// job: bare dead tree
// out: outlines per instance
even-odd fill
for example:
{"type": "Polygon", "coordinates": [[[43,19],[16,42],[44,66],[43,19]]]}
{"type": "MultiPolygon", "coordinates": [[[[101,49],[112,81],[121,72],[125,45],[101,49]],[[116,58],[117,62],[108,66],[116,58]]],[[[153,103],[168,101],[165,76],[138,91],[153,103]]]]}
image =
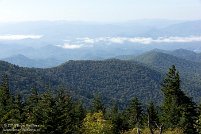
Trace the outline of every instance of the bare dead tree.
{"type": "Polygon", "coordinates": [[[148,127],[150,130],[151,134],[154,134],[154,132],[151,125],[150,118],[150,114],[148,112],[148,127]]]}
{"type": "Polygon", "coordinates": [[[156,125],[159,130],[159,134],[162,134],[163,128],[163,124],[159,125],[155,122],[156,125]]]}

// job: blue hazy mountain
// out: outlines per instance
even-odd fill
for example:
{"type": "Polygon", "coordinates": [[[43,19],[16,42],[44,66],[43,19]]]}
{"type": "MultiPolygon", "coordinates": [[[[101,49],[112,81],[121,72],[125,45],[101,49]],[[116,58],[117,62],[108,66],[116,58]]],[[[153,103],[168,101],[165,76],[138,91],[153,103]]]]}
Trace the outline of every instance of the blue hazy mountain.
{"type": "Polygon", "coordinates": [[[31,59],[23,55],[19,55],[21,54],[17,55],[14,55],[14,56],[2,59],[4,61],[6,61],[13,64],[18,65],[22,67],[28,67],[43,68],[47,68],[57,66],[63,62],[57,60],[53,58],[44,59],[40,59],[36,60],[37,59],[31,59]]]}
{"type": "Polygon", "coordinates": [[[151,51],[138,56],[133,60],[118,60],[112,59],[108,60],[94,61],[89,60],[81,61],[69,61],[63,64],[56,67],[47,69],[25,68],[20,67],[12,65],[6,62],[0,61],[0,75],[4,74],[4,73],[8,74],[10,80],[11,90],[19,89],[23,92],[30,92],[32,86],[38,89],[41,93],[46,89],[48,84],[52,89],[54,89],[62,85],[66,89],[75,97],[82,98],[86,103],[89,102],[95,93],[100,93],[104,96],[107,103],[111,102],[111,99],[117,99],[121,102],[127,102],[131,98],[135,96],[139,97],[143,102],[147,102],[151,100],[154,100],[161,103],[162,96],[160,88],[162,80],[169,67],[175,64],[177,68],[180,73],[182,84],[181,82],[182,89],[198,103],[201,93],[201,63],[195,62],[181,58],[166,53],[151,51]]]}
{"type": "Polygon", "coordinates": [[[193,35],[193,36],[197,35],[201,35],[201,20],[196,20],[198,21],[191,21],[180,23],[175,24],[167,26],[167,27],[155,30],[152,30],[147,33],[147,36],[157,37],[160,36],[186,36],[193,35]]]}
{"type": "MultiPolygon", "coordinates": [[[[102,23],[78,22],[56,21],[21,22],[0,24],[0,55],[0,59],[11,57],[15,57],[17,55],[23,55],[33,60],[41,60],[54,59],[60,62],[65,62],[69,60],[95,60],[106,59],[122,55],[134,55],[136,56],[148,51],[155,49],[160,49],[172,51],[180,48],[197,52],[201,52],[201,20],[193,21],[183,21],[161,20],[138,20],[136,21],[118,23],[112,23],[108,24],[102,23]],[[42,37],[36,39],[28,38],[17,40],[1,39],[5,35],[38,35],[42,37]]],[[[38,67],[44,67],[43,65],[38,67]]]]}
{"type": "Polygon", "coordinates": [[[175,65],[177,68],[180,74],[182,83],[182,87],[184,90],[188,90],[187,87],[192,89],[187,92],[187,93],[192,96],[195,96],[197,91],[200,90],[201,84],[201,76],[200,78],[201,70],[201,62],[196,62],[177,57],[169,54],[157,51],[149,51],[151,52],[147,52],[141,55],[136,57],[133,61],[137,61],[141,63],[145,64],[149,67],[155,70],[157,70],[164,74],[165,74],[170,66],[175,65]]]}

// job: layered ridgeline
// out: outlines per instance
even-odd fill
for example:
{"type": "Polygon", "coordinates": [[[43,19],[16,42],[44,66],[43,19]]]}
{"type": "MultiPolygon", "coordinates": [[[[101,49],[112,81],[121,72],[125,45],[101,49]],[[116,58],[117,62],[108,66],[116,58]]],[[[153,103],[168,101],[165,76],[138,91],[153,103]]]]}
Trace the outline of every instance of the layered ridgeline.
{"type": "Polygon", "coordinates": [[[63,64],[57,67],[47,69],[23,68],[2,61],[0,64],[0,75],[7,73],[10,80],[10,84],[12,91],[19,90],[26,94],[33,88],[37,88],[42,92],[49,88],[54,90],[59,87],[67,89],[73,97],[82,99],[86,102],[89,103],[94,96],[94,94],[98,93],[104,97],[104,100],[107,104],[113,100],[118,100],[119,103],[126,104],[132,97],[136,97],[140,98],[143,102],[147,102],[151,100],[158,102],[162,99],[162,95],[160,89],[163,78],[169,67],[175,64],[180,74],[182,82],[181,84],[182,88],[186,93],[194,98],[197,103],[200,99],[201,91],[201,63],[188,60],[171,55],[164,52],[155,51],[151,51],[142,55],[125,60],[119,60],[111,59],[113,60],[95,61],[70,61],[63,64]]]}
{"type": "Polygon", "coordinates": [[[189,50],[183,49],[178,49],[174,51],[166,52],[177,57],[192,61],[197,62],[201,62],[201,53],[197,53],[189,50]]]}
{"type": "Polygon", "coordinates": [[[94,94],[98,93],[104,97],[105,102],[112,102],[112,100],[117,100],[121,103],[125,103],[133,97],[138,97],[144,101],[148,101],[153,99],[157,101],[162,99],[162,96],[160,92],[160,84],[162,77],[160,73],[145,66],[137,62],[130,61],[112,60],[107,60],[103,61],[70,61],[57,67],[48,69],[38,69],[22,68],[2,61],[0,64],[0,75],[7,74],[10,80],[11,91],[17,90],[21,90],[24,94],[30,92],[31,88],[38,88],[41,92],[48,89],[48,88],[55,89],[59,87],[67,89],[75,98],[82,98],[85,102],[89,102],[94,96],[94,94]]]}
{"type": "Polygon", "coordinates": [[[14,56],[2,59],[4,61],[6,61],[10,63],[24,67],[28,67],[32,68],[30,67],[39,68],[46,68],[53,67],[62,63],[62,61],[52,58],[40,59],[31,59],[23,55],[19,54],[18,55],[14,55],[14,56]]]}
{"type": "MultiPolygon", "coordinates": [[[[59,64],[69,60],[99,60],[119,56],[119,54],[124,55],[131,55],[135,54],[135,56],[151,50],[155,48],[167,50],[173,50],[181,48],[199,52],[201,52],[201,20],[194,21],[162,20],[152,20],[140,20],[118,23],[110,23],[106,24],[87,22],[50,21],[25,22],[0,24],[0,59],[10,63],[25,67],[33,67],[46,68],[59,65],[59,64]]],[[[196,59],[200,60],[199,55],[196,59]]]]}
{"type": "Polygon", "coordinates": [[[135,60],[136,58],[136,57],[140,56],[138,57],[143,57],[149,54],[159,53],[163,53],[174,56],[180,58],[191,61],[196,62],[200,62],[201,64],[201,53],[197,53],[194,51],[189,50],[185,49],[180,49],[182,48],[171,51],[159,49],[154,49],[150,51],[140,54],[136,55],[137,54],[131,55],[122,55],[114,57],[117,59],[126,60],[135,60]]]}
{"type": "Polygon", "coordinates": [[[165,74],[168,68],[172,65],[176,65],[177,69],[179,70],[182,82],[182,87],[185,92],[191,96],[197,101],[199,101],[200,97],[199,98],[201,87],[201,62],[199,62],[198,58],[197,59],[191,57],[199,57],[200,54],[190,51],[182,49],[178,49],[180,50],[170,51],[156,50],[150,51],[139,56],[131,56],[133,55],[119,57],[119,59],[121,59],[131,61],[137,61],[146,65],[150,68],[157,70],[163,74],[165,74]]]}

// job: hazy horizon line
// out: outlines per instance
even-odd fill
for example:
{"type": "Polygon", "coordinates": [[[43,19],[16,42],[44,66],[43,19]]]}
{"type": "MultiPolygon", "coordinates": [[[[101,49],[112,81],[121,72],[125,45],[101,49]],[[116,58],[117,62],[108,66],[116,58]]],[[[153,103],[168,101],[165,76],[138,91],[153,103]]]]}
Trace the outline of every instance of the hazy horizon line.
{"type": "Polygon", "coordinates": [[[182,22],[189,21],[197,21],[201,20],[201,18],[199,19],[176,19],[160,18],[145,18],[143,19],[136,19],[128,20],[108,21],[100,21],[84,20],[75,20],[59,19],[52,20],[48,19],[34,20],[22,20],[16,21],[18,20],[12,21],[0,21],[0,23],[17,23],[32,22],[73,22],[78,23],[76,22],[91,23],[126,23],[130,22],[145,21],[178,21],[182,22]]]}

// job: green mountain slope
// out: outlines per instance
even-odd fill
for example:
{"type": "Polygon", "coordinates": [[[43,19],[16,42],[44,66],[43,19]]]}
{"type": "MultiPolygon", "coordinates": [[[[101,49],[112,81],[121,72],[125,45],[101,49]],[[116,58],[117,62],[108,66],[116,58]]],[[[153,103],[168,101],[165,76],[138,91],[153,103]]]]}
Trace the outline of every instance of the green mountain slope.
{"type": "Polygon", "coordinates": [[[184,49],[178,49],[176,50],[168,53],[175,56],[181,58],[192,61],[197,62],[201,62],[201,53],[196,53],[192,51],[184,49]]]}
{"type": "Polygon", "coordinates": [[[194,97],[197,101],[199,101],[201,93],[201,63],[199,63],[188,60],[183,59],[178,57],[163,53],[154,51],[153,51],[146,53],[137,57],[136,58],[135,60],[147,65],[161,72],[162,73],[166,73],[167,69],[172,65],[175,64],[180,73],[182,82],[182,86],[185,91],[190,95],[194,97]]]}
{"type": "Polygon", "coordinates": [[[5,73],[9,76],[10,80],[11,90],[17,90],[19,89],[25,93],[30,91],[29,90],[33,87],[40,89],[40,91],[44,91],[47,85],[54,89],[60,86],[69,90],[70,93],[76,98],[82,98],[86,103],[90,102],[94,94],[99,93],[103,96],[105,103],[111,103],[112,100],[116,100],[120,103],[124,104],[133,97],[136,96],[140,98],[145,102],[152,100],[161,100],[160,85],[162,78],[160,73],[145,66],[137,62],[130,61],[112,60],[107,60],[105,61],[70,61],[60,66],[54,68],[46,69],[35,69],[23,68],[9,64],[5,62],[0,62],[0,75],[5,73]]]}
{"type": "Polygon", "coordinates": [[[158,102],[162,99],[162,95],[160,89],[161,83],[163,79],[164,74],[167,72],[168,68],[174,64],[180,72],[182,83],[182,88],[186,93],[194,98],[197,103],[200,99],[201,93],[201,63],[191,61],[176,57],[169,54],[164,53],[157,51],[151,51],[139,56],[138,56],[132,60],[115,60],[93,61],[70,61],[63,64],[57,67],[46,69],[24,68],[13,65],[6,62],[0,61],[0,75],[7,73],[10,79],[11,90],[20,90],[25,94],[30,91],[33,87],[38,89],[42,92],[50,88],[54,90],[59,87],[67,89],[71,95],[75,98],[79,98],[83,99],[86,103],[90,103],[91,100],[96,93],[101,94],[104,98],[105,103],[111,103],[112,100],[116,100],[125,105],[129,99],[135,96],[139,97],[143,102],[147,102],[150,100],[154,100],[158,102]]]}

